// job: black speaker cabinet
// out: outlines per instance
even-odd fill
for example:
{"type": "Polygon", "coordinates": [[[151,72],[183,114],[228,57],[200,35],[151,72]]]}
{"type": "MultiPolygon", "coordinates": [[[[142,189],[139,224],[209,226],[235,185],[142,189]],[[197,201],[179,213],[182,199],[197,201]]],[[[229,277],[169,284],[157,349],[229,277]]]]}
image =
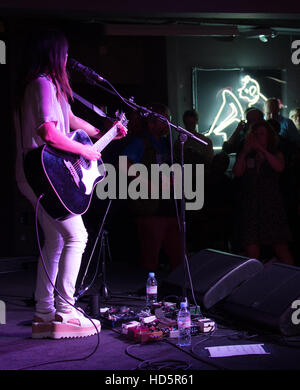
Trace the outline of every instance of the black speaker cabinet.
{"type": "MultiPolygon", "coordinates": [[[[256,274],[263,269],[263,265],[257,260],[210,249],[205,249],[192,256],[189,261],[191,277],[195,294],[207,310],[229,295],[236,287],[256,274]]],[[[184,280],[184,267],[182,264],[174,270],[165,281],[171,292],[174,286],[182,288],[184,280]]],[[[185,285],[188,293],[190,289],[190,284],[187,277],[185,285]]]]}
{"type": "Polygon", "coordinates": [[[273,264],[265,268],[250,279],[246,281],[238,288],[230,294],[222,304],[222,308],[228,313],[249,323],[263,325],[275,329],[288,336],[293,335],[300,334],[300,325],[297,323],[300,322],[300,301],[296,302],[300,297],[300,268],[277,263],[273,264]]]}

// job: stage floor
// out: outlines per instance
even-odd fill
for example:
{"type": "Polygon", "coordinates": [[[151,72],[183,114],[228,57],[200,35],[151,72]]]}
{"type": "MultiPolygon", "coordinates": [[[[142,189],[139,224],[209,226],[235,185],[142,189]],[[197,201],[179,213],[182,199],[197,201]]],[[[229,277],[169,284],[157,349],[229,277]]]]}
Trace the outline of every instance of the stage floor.
{"type": "MultiPolygon", "coordinates": [[[[211,336],[204,334],[192,338],[192,347],[178,348],[176,338],[147,344],[137,344],[125,338],[119,334],[120,328],[108,329],[103,328],[100,334],[100,343],[97,348],[97,336],[79,339],[53,340],[49,339],[37,340],[31,339],[31,323],[33,315],[32,299],[35,282],[35,263],[27,263],[17,269],[6,269],[0,276],[0,299],[6,303],[6,324],[0,325],[0,370],[75,370],[79,371],[88,370],[114,370],[116,376],[119,370],[133,370],[142,368],[146,366],[150,370],[163,366],[169,370],[181,369],[210,371],[225,370],[298,370],[300,366],[300,337],[289,340],[261,329],[255,331],[243,328],[238,324],[231,323],[229,327],[224,320],[215,318],[217,329],[211,336]],[[214,358],[210,357],[206,347],[212,346],[241,345],[246,344],[264,344],[265,349],[268,353],[264,355],[254,355],[214,358]],[[160,361],[157,366],[156,360],[160,361]]],[[[107,283],[112,293],[122,295],[129,292],[141,291],[145,286],[147,273],[133,264],[111,262],[108,266],[107,277],[107,283]]],[[[122,305],[132,308],[141,308],[145,304],[141,296],[129,298],[112,298],[106,302],[101,301],[100,306],[113,306],[122,305]]],[[[157,276],[160,282],[165,276],[163,272],[157,276]]],[[[84,299],[81,304],[85,305],[84,299]]]]}

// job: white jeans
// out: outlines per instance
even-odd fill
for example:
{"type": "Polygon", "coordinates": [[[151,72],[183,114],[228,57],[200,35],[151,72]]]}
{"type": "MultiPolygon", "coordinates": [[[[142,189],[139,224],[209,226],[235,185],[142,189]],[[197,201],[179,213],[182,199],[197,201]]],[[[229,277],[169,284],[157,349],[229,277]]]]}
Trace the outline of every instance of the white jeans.
{"type": "MultiPolygon", "coordinates": [[[[54,290],[53,285],[56,284],[56,288],[65,299],[73,305],[75,301],[74,298],[75,286],[80,268],[82,255],[85,249],[88,237],[87,232],[83,223],[81,216],[72,216],[62,221],[55,220],[46,213],[41,204],[39,204],[38,219],[43,231],[45,239],[42,254],[45,262],[46,268],[51,280],[51,284],[45,272],[41,258],[38,259],[37,279],[35,292],[36,308],[36,312],[45,313],[55,310],[55,305],[58,312],[70,312],[72,308],[61,296],[57,295],[54,302],[54,290]]],[[[22,194],[36,207],[37,198],[30,187],[27,183],[19,183],[18,186],[22,194]]]]}

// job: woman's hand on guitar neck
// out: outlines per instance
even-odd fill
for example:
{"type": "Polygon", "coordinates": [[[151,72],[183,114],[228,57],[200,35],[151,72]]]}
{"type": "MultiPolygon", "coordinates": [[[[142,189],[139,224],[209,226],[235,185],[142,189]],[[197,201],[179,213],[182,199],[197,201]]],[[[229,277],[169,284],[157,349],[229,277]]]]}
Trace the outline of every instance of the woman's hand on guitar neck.
{"type": "Polygon", "coordinates": [[[122,138],[126,136],[128,131],[126,127],[124,126],[119,122],[115,122],[114,125],[118,127],[119,132],[114,139],[115,140],[121,139],[122,138]]]}
{"type": "Polygon", "coordinates": [[[94,161],[99,159],[101,156],[101,154],[90,145],[82,145],[82,149],[80,153],[83,157],[89,160],[90,160],[94,161]]]}

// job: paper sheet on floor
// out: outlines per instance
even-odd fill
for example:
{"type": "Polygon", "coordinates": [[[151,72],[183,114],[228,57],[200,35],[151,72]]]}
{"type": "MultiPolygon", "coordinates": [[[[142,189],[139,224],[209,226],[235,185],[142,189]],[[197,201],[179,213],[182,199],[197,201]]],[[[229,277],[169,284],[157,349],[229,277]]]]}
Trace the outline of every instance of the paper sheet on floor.
{"type": "Polygon", "coordinates": [[[238,356],[242,355],[261,354],[259,355],[265,354],[269,354],[269,352],[266,352],[264,348],[263,349],[264,344],[251,344],[247,345],[230,345],[224,346],[206,347],[210,354],[210,357],[221,357],[238,356]]]}

